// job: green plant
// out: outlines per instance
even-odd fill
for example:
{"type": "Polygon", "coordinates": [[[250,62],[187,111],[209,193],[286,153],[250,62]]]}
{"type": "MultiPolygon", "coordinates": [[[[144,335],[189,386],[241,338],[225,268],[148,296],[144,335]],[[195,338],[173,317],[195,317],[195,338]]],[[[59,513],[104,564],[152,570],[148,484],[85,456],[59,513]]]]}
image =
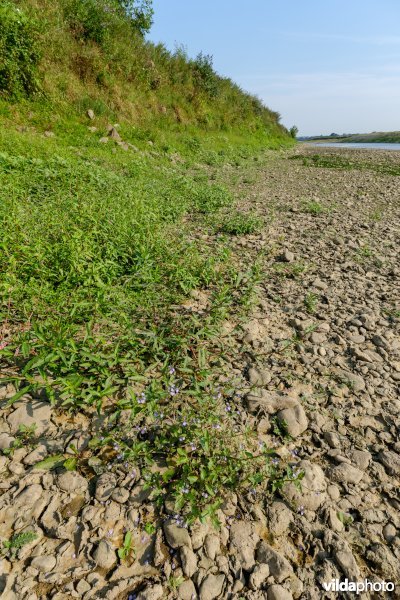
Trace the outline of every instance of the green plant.
{"type": "Polygon", "coordinates": [[[253,215],[237,212],[235,213],[226,215],[218,226],[216,230],[232,235],[244,235],[253,233],[257,231],[261,228],[262,223],[261,219],[253,215]]]}
{"type": "Polygon", "coordinates": [[[168,579],[167,583],[168,587],[171,591],[176,591],[179,587],[184,581],[184,577],[180,576],[173,576],[171,575],[168,579]]]}
{"type": "Polygon", "coordinates": [[[195,81],[198,87],[208,95],[213,98],[217,96],[219,92],[219,80],[213,68],[213,57],[210,55],[206,55],[200,52],[192,63],[192,67],[195,75],[195,81]]]}
{"type": "Polygon", "coordinates": [[[152,6],[152,0],[116,0],[121,5],[125,12],[129,16],[132,25],[135,30],[140,32],[142,35],[149,31],[153,22],[153,18],[154,12],[152,6]]]}
{"type": "Polygon", "coordinates": [[[277,417],[273,417],[272,419],[273,431],[274,434],[283,441],[289,441],[292,439],[291,436],[288,431],[288,426],[286,421],[277,417]]]}
{"type": "Polygon", "coordinates": [[[40,53],[38,38],[38,27],[36,21],[27,15],[12,2],[5,1],[0,4],[0,94],[15,99],[32,96],[40,89],[38,70],[38,66],[41,54],[40,53]]]}
{"type": "Polygon", "coordinates": [[[236,401],[225,395],[222,390],[214,392],[206,382],[193,381],[191,388],[176,380],[173,370],[170,381],[164,388],[154,383],[138,395],[132,393],[131,398],[121,403],[121,410],[131,409],[131,422],[124,427],[120,425],[102,435],[101,446],[114,449],[117,461],[127,461],[140,466],[146,486],[151,489],[153,498],[160,506],[167,496],[175,500],[175,510],[184,514],[183,520],[190,523],[199,518],[203,520],[208,516],[217,524],[216,510],[220,507],[226,490],[254,490],[259,486],[266,490],[278,489],[282,481],[296,479],[289,468],[278,460],[273,450],[259,444],[255,433],[240,425],[240,412],[236,406],[236,401]]]}
{"type": "Polygon", "coordinates": [[[155,524],[151,522],[146,522],[148,523],[145,523],[144,529],[147,534],[150,535],[154,534],[156,532],[156,528],[155,524]]]}
{"type": "Polygon", "coordinates": [[[131,555],[134,551],[132,544],[132,536],[131,532],[126,532],[125,537],[124,535],[123,545],[117,551],[118,557],[119,557],[121,561],[125,561],[129,559],[131,555]]]}
{"type": "Polygon", "coordinates": [[[309,201],[304,201],[303,204],[303,210],[304,212],[312,215],[317,216],[326,211],[326,209],[320,202],[311,200],[309,201]]]}
{"type": "Polygon", "coordinates": [[[11,559],[15,558],[18,552],[21,548],[37,539],[37,534],[32,531],[28,531],[16,534],[3,543],[2,555],[9,555],[11,559]]]}
{"type": "Polygon", "coordinates": [[[304,305],[308,313],[312,314],[315,313],[318,301],[318,297],[315,293],[311,292],[310,292],[305,296],[304,301],[304,305]]]}
{"type": "Polygon", "coordinates": [[[30,447],[33,445],[34,438],[37,425],[35,423],[30,426],[27,426],[23,424],[20,425],[16,434],[16,437],[12,444],[9,448],[3,448],[2,451],[3,455],[12,455],[16,449],[27,446],[30,447]]]}
{"type": "Polygon", "coordinates": [[[283,277],[296,278],[303,274],[307,271],[308,267],[305,263],[301,262],[289,263],[283,263],[279,262],[275,263],[273,267],[277,274],[283,277]]]}

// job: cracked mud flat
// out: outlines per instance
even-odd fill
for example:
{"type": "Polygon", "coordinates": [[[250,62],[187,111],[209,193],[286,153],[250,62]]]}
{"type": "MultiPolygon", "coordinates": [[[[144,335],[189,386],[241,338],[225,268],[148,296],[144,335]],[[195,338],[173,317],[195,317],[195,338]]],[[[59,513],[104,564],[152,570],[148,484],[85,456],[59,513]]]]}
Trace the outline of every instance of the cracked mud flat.
{"type": "MultiPolygon", "coordinates": [[[[400,598],[400,451],[399,430],[400,398],[400,280],[399,253],[400,177],[374,172],[375,163],[400,165],[400,153],[317,149],[325,157],[338,155],[369,164],[364,170],[347,170],[306,166],[290,156],[315,154],[317,150],[303,147],[272,157],[257,175],[258,183],[241,188],[241,208],[266,218],[261,232],[229,240],[237,260],[245,263],[260,258],[262,265],[257,304],[246,323],[225,323],[226,352],[219,362],[220,380],[235,378],[249,422],[259,433],[260,439],[276,447],[305,473],[301,494],[291,483],[272,501],[259,495],[239,498],[232,494],[220,510],[221,530],[199,524],[187,530],[168,516],[154,533],[144,533],[141,523],[155,512],[135,473],[118,470],[87,479],[77,472],[34,471],[31,466],[49,455],[65,452],[71,442],[82,449],[100,425],[79,414],[66,419],[41,399],[26,397],[2,413],[0,420],[0,448],[9,448],[20,425],[36,423],[37,445],[17,448],[11,456],[0,456],[1,485],[0,512],[0,535],[3,540],[20,531],[34,531],[37,536],[14,556],[0,559],[0,589],[5,600],[124,598],[140,600],[237,598],[277,600],[355,597],[351,594],[325,592],[321,583],[339,579],[393,582],[398,589],[387,593],[386,598],[400,598]],[[126,530],[132,531],[137,555],[132,564],[121,564],[116,556],[126,530]],[[282,444],[273,432],[274,416],[285,421],[287,438],[282,444]]],[[[385,598],[384,592],[367,592],[359,598],[385,598]]],[[[11,386],[0,388],[3,400],[13,394],[11,386]]]]}

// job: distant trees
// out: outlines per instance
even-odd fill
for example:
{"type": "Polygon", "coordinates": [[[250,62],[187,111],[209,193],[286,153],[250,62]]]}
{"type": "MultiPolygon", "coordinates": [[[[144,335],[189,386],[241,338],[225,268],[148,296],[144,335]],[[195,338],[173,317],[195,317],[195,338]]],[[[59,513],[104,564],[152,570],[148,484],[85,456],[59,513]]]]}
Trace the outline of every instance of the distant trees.
{"type": "Polygon", "coordinates": [[[297,126],[293,125],[290,129],[289,132],[292,138],[296,138],[299,130],[297,126]]]}

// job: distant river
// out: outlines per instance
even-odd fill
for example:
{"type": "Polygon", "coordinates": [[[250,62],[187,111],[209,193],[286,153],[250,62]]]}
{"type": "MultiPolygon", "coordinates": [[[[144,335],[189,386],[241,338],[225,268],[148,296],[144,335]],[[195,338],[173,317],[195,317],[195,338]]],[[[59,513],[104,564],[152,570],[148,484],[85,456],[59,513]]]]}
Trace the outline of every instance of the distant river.
{"type": "Polygon", "coordinates": [[[322,143],[303,142],[309,146],[318,147],[334,147],[339,149],[342,148],[366,149],[375,150],[395,150],[400,151],[400,143],[328,143],[322,143]]]}

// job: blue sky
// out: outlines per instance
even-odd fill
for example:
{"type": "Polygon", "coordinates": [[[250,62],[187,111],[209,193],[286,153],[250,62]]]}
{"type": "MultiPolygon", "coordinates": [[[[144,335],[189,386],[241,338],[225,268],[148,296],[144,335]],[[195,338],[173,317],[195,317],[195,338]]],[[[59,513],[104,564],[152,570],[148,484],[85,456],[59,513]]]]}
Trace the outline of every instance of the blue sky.
{"type": "Polygon", "coordinates": [[[164,43],[171,51],[178,45],[183,45],[192,57],[202,51],[213,56],[215,69],[220,73],[233,79],[247,91],[257,94],[268,106],[282,115],[282,122],[289,127],[295,124],[303,135],[337,132],[359,132],[400,130],[400,0],[154,0],[155,20],[149,36],[151,40],[164,43]]]}

